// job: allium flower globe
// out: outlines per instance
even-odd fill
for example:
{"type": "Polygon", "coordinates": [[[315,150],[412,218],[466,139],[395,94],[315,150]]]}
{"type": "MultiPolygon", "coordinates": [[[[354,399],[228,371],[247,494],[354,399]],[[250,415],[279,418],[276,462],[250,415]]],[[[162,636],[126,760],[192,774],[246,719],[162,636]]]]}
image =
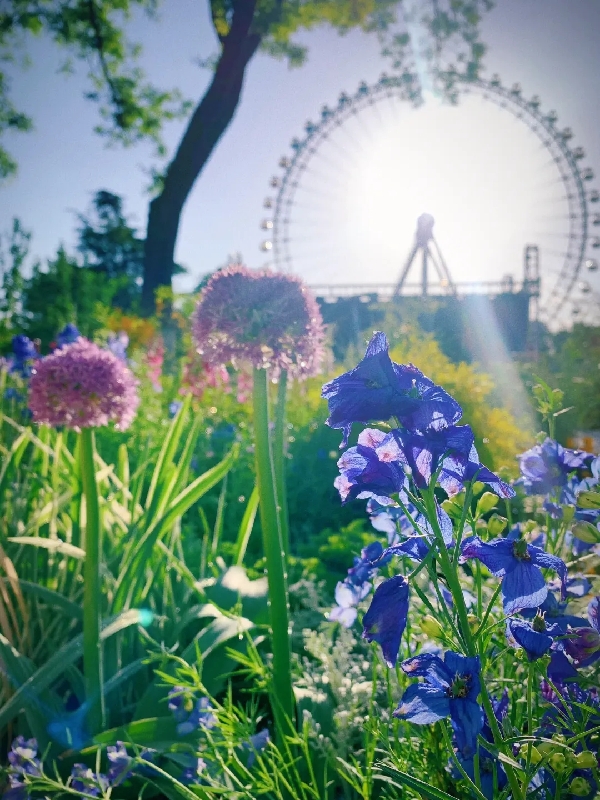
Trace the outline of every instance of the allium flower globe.
{"type": "Polygon", "coordinates": [[[255,271],[241,265],[235,265],[214,274],[204,288],[193,318],[193,332],[197,349],[205,361],[214,365],[232,362],[248,362],[257,367],[288,370],[294,377],[305,377],[317,373],[322,359],[324,334],[321,314],[316,301],[299,279],[294,276],[266,271],[255,271]]]}
{"type": "Polygon", "coordinates": [[[30,382],[29,405],[34,421],[52,426],[64,426],[78,430],[82,428],[106,426],[111,420],[119,430],[124,430],[131,424],[138,406],[137,381],[129,369],[112,353],[81,337],[76,341],[57,350],[50,355],[37,361],[30,382]]]}

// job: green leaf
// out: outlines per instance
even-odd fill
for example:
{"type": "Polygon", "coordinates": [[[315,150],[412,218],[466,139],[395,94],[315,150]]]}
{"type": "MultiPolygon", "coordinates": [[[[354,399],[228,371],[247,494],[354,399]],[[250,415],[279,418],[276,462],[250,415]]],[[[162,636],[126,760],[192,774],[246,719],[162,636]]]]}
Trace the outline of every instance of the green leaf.
{"type": "Polygon", "coordinates": [[[415,778],[400,770],[389,767],[384,767],[383,772],[398,780],[401,785],[409,787],[417,791],[430,800],[456,800],[456,798],[439,789],[438,789],[419,779],[415,778]]]}
{"type": "MultiPolygon", "coordinates": [[[[37,583],[19,579],[19,585],[24,594],[29,594],[37,597],[49,606],[59,609],[67,615],[76,619],[81,619],[83,615],[82,609],[80,605],[67,598],[63,595],[42,585],[37,583]]],[[[9,578],[2,578],[5,583],[9,582],[9,578]]]]}
{"type": "MultiPolygon", "coordinates": [[[[15,693],[0,709],[0,730],[16,716],[22,708],[28,708],[56,679],[62,675],[67,667],[79,659],[83,653],[83,635],[79,634],[60,648],[45,664],[27,678],[19,687],[15,693]]],[[[132,609],[105,623],[99,637],[104,641],[116,633],[140,622],[140,612],[136,609],[132,609]]]]}
{"type": "Polygon", "coordinates": [[[51,539],[42,537],[24,536],[19,537],[11,537],[7,541],[22,545],[30,545],[44,549],[81,560],[85,559],[85,550],[65,542],[59,539],[51,539]]]}
{"type": "Polygon", "coordinates": [[[150,558],[154,545],[186,511],[223,478],[232,467],[237,457],[237,448],[234,447],[221,462],[194,480],[187,488],[174,498],[165,514],[132,543],[131,549],[127,552],[118,580],[113,607],[116,612],[135,603],[140,584],[146,581],[144,566],[150,558]]]}
{"type": "Polygon", "coordinates": [[[259,493],[257,484],[255,484],[251,495],[248,501],[240,526],[236,543],[236,548],[235,565],[241,566],[245,557],[247,547],[253,528],[257,512],[259,501],[259,493]]]}
{"type": "Polygon", "coordinates": [[[207,598],[216,604],[220,609],[231,610],[239,603],[241,603],[241,615],[259,624],[268,622],[268,582],[266,578],[261,578],[254,580],[249,579],[245,569],[240,566],[232,566],[220,575],[214,584],[206,586],[204,590],[207,598]]]}

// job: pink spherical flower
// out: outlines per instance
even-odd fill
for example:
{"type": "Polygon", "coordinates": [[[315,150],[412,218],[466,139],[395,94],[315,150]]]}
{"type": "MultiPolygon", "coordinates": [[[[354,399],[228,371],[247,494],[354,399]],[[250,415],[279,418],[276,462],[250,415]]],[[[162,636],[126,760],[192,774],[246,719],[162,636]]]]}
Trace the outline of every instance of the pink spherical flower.
{"type": "Polygon", "coordinates": [[[131,424],[138,406],[137,381],[129,369],[112,353],[82,337],[74,342],[56,350],[51,354],[37,361],[30,380],[29,395],[29,405],[34,421],[52,426],[64,426],[78,430],[85,427],[102,427],[113,421],[117,429],[124,430],[131,424]]]}
{"type": "Polygon", "coordinates": [[[322,319],[317,302],[300,280],[294,276],[266,271],[253,271],[242,265],[233,265],[214,274],[204,288],[193,318],[193,332],[198,351],[206,362],[217,364],[248,362],[257,367],[289,370],[296,378],[317,374],[322,358],[324,333],[322,319]]]}

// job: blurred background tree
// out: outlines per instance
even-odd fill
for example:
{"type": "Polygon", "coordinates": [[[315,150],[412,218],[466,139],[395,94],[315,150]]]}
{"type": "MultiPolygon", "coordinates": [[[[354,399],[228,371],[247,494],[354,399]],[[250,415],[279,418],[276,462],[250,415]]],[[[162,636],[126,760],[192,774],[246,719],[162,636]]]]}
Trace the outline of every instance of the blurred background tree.
{"type": "MultiPolygon", "coordinates": [[[[127,147],[144,140],[153,142],[158,159],[168,158],[161,131],[168,120],[187,118],[187,124],[180,142],[166,168],[154,168],[156,196],[150,202],[143,267],[142,311],[153,314],[156,289],[170,286],[175,267],[173,259],[181,213],[191,189],[235,113],[240,97],[247,65],[259,49],[296,67],[304,62],[308,50],[292,38],[298,33],[326,23],[342,34],[354,29],[377,33],[381,38],[384,55],[391,59],[395,70],[403,71],[417,89],[409,94],[414,103],[419,99],[419,79],[415,66],[416,52],[425,57],[443,90],[451,97],[453,82],[460,77],[476,77],[486,48],[479,40],[480,17],[491,8],[491,0],[421,0],[409,7],[401,0],[206,0],[220,51],[204,63],[215,71],[205,94],[194,103],[184,100],[178,89],[164,90],[149,83],[137,62],[141,48],[128,39],[126,28],[134,12],[141,11],[153,17],[158,0],[11,0],[0,7],[0,60],[5,63],[21,63],[30,35],[47,36],[66,52],[65,73],[73,70],[72,58],[85,62],[91,87],[85,97],[99,104],[100,120],[96,132],[127,147]],[[413,42],[407,30],[417,22],[427,35],[425,45],[413,42]]],[[[13,105],[6,68],[0,74],[0,133],[29,130],[33,122],[13,105]]],[[[7,151],[0,147],[0,180],[14,173],[18,165],[7,151]]],[[[108,214],[111,204],[102,208],[108,214]]]]}

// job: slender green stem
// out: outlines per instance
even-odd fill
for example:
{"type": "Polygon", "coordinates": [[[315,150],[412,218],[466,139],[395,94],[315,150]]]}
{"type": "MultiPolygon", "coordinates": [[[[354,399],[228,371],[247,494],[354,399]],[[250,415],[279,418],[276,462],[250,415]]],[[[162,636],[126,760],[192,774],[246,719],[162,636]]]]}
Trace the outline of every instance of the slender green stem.
{"type": "Polygon", "coordinates": [[[86,701],[90,704],[89,719],[90,732],[94,734],[102,730],[104,723],[104,715],[102,661],[102,651],[100,637],[102,591],[100,577],[101,555],[101,524],[94,458],[95,447],[93,430],[84,427],[79,438],[79,450],[82,485],[85,499],[85,556],[84,569],[83,652],[86,701]]]}
{"type": "MultiPolygon", "coordinates": [[[[468,614],[460,581],[456,567],[456,562],[451,561],[441,532],[436,511],[435,498],[432,487],[423,494],[428,516],[436,537],[439,553],[439,561],[453,597],[459,622],[459,627],[467,655],[472,656],[477,655],[477,647],[468,623],[468,614]]],[[[485,681],[481,680],[481,693],[482,701],[495,744],[503,751],[507,750],[500,728],[493,709],[485,681]]],[[[513,767],[506,763],[505,769],[515,800],[524,796],[513,767]]]]}
{"type": "Polygon", "coordinates": [[[286,484],[285,478],[286,450],[286,406],[288,374],[286,370],[281,370],[278,385],[277,400],[275,410],[275,418],[273,444],[273,459],[276,482],[278,513],[284,551],[288,557],[290,553],[290,539],[286,484]]]}
{"type": "Polygon", "coordinates": [[[260,501],[259,506],[269,589],[269,606],[272,635],[274,712],[278,723],[278,735],[283,742],[283,733],[289,730],[294,718],[294,706],[291,676],[291,650],[289,632],[287,578],[279,515],[277,509],[277,492],[270,438],[267,371],[255,367],[253,385],[254,427],[256,467],[260,501]]]}

